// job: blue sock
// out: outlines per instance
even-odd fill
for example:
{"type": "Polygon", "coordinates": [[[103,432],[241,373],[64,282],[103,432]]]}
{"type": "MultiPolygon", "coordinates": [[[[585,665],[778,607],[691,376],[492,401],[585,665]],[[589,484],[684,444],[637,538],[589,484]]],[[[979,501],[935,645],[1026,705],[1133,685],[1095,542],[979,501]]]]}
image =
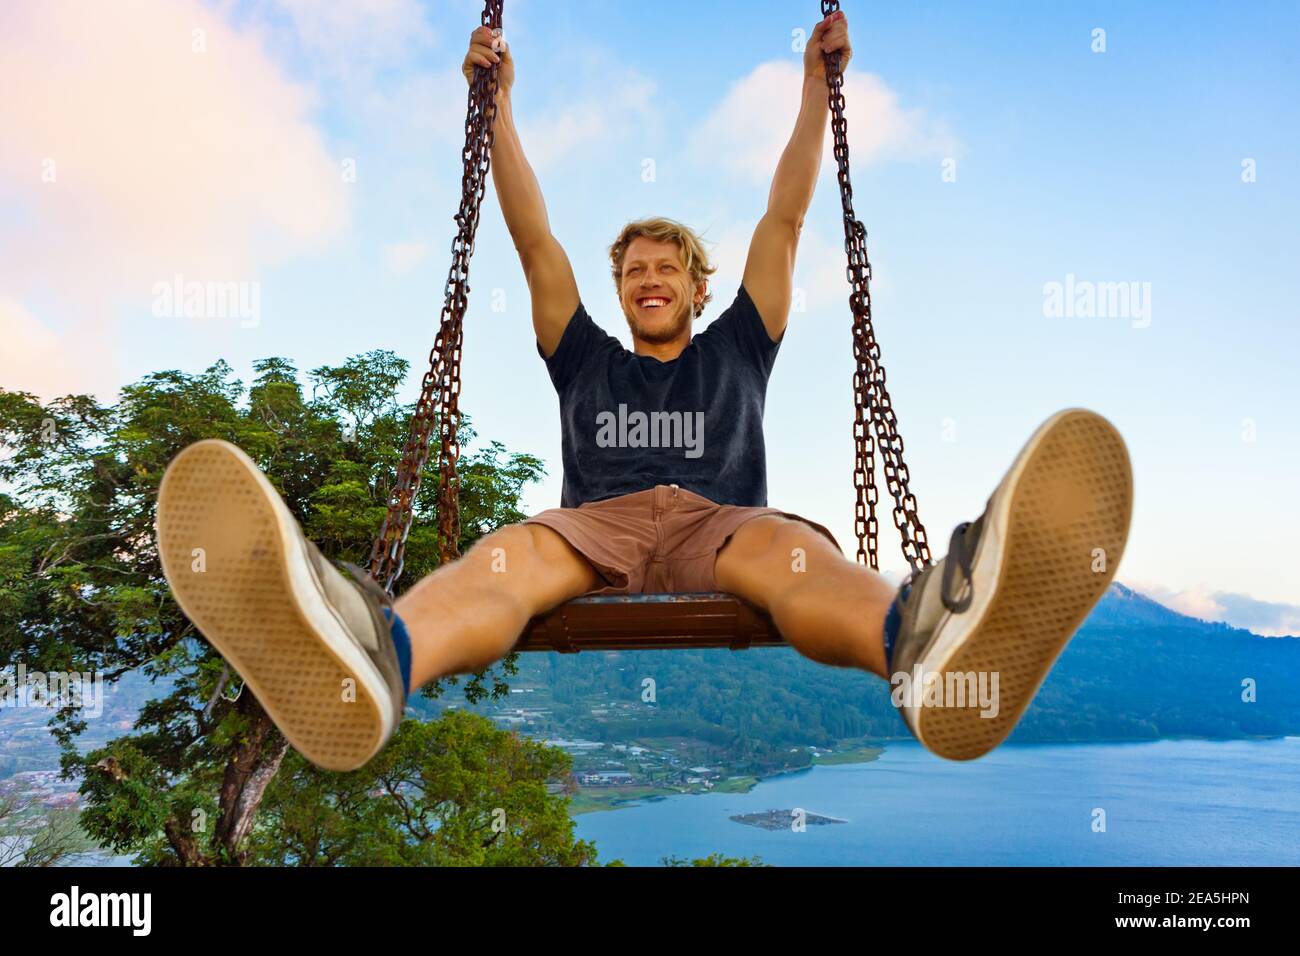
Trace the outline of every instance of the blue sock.
{"type": "Polygon", "coordinates": [[[391,622],[391,633],[401,673],[404,699],[409,696],[411,663],[411,645],[408,632],[404,623],[398,615],[387,606],[381,609],[391,622]]]}
{"type": "Polygon", "coordinates": [[[894,646],[901,624],[901,605],[906,599],[911,589],[910,582],[902,588],[891,603],[884,624],[884,647],[887,669],[892,668],[892,661],[894,646]]]}

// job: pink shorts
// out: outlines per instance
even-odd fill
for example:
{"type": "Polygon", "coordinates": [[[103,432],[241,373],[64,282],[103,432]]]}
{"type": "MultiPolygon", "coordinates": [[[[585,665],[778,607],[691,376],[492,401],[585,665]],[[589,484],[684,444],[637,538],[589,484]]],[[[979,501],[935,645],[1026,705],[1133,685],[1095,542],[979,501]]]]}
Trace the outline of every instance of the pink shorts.
{"type": "Polygon", "coordinates": [[[759,516],[776,515],[799,521],[822,533],[839,549],[838,543],[825,527],[802,517],[772,508],[722,505],[674,485],[659,485],[647,490],[568,508],[549,509],[525,520],[522,524],[538,524],[554,530],[591,563],[608,584],[589,593],[595,594],[675,592],[680,593],[717,591],[713,568],[718,554],[742,523],[759,516]]]}

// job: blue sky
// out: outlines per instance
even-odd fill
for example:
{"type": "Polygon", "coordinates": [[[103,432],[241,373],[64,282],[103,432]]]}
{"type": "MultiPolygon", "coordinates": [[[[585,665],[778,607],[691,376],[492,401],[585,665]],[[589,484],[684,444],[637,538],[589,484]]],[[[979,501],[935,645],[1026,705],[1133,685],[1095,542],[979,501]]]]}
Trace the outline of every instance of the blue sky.
{"type": "MultiPolygon", "coordinates": [[[[1243,620],[1264,631],[1300,633],[1300,510],[1293,502],[1300,466],[1297,305],[1298,9],[1294,4],[944,3],[873,5],[844,3],[855,50],[847,95],[856,211],[869,230],[877,330],[923,519],[940,550],[955,522],[974,518],[1033,427],[1057,409],[1079,404],[1107,415],[1126,437],[1136,472],[1136,518],[1119,579],[1200,617],[1243,620]],[[1150,318],[1044,315],[1044,285],[1071,277],[1088,283],[1134,282],[1149,290],[1150,318]]],[[[0,318],[15,349],[0,367],[0,383],[46,393],[113,389],[161,367],[197,371],[222,356],[246,377],[255,358],[283,354],[305,370],[374,348],[391,348],[414,363],[406,395],[414,394],[440,309],[457,198],[465,85],[458,68],[481,4],[395,0],[210,3],[179,0],[109,17],[57,1],[0,13],[6,87],[58,98],[62,111],[0,105],[0,121],[19,131],[0,151],[0,318]],[[156,316],[152,286],[174,276],[258,283],[259,322],[156,316]],[[59,180],[39,184],[31,173],[53,156],[59,180]],[[337,174],[350,159],[356,180],[337,174]]],[[[801,60],[791,36],[820,19],[818,3],[621,4],[506,0],[505,29],[517,62],[516,119],[589,312],[628,341],[607,269],[606,247],[627,219],[666,214],[700,230],[720,262],[709,321],[731,302],[776,159],[795,121],[801,60]]],[[[793,316],[770,384],[767,419],[771,503],[822,521],[852,550],[851,350],[837,184],[828,151],[795,269],[809,308],[793,316]]],[[[462,404],[483,436],[544,457],[552,473],[526,497],[531,511],[557,504],[560,486],[557,403],[533,346],[526,285],[489,185],[472,270],[462,404]]],[[[881,552],[890,571],[903,566],[886,512],[881,552]]]]}

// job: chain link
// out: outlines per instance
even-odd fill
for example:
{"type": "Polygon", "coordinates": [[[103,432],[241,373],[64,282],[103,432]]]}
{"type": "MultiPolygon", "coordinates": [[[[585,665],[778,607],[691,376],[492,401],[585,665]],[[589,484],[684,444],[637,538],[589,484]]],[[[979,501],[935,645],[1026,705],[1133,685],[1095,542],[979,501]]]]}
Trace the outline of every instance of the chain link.
{"type": "MultiPolygon", "coordinates": [[[[437,499],[440,562],[454,561],[459,551],[459,476],[460,376],[464,318],[470,290],[469,270],[494,140],[495,101],[499,85],[496,64],[489,68],[477,67],[469,89],[463,158],[462,198],[455,220],[459,229],[451,247],[452,257],[439,326],[387,508],[387,515],[371,549],[368,573],[391,595],[403,569],[405,548],[422,473],[430,455],[430,433],[437,427],[439,485],[437,499]]],[[[481,23],[500,34],[503,0],[486,0],[481,23]]]]}
{"type": "MultiPolygon", "coordinates": [[[[847,260],[846,275],[851,288],[850,303],[853,314],[853,348],[856,364],[853,380],[855,403],[854,428],[855,460],[853,476],[856,493],[855,530],[858,541],[857,560],[879,570],[876,509],[879,497],[875,474],[875,451],[879,446],[887,487],[894,501],[893,519],[901,534],[903,552],[913,573],[932,563],[924,528],[919,519],[916,500],[909,487],[910,475],[903,458],[904,447],[886,385],[886,375],[872,322],[870,285],[871,269],[867,254],[865,226],[854,215],[849,167],[849,150],[839,51],[824,55],[828,97],[843,212],[847,260]]],[[[839,10],[839,0],[820,0],[823,18],[839,10]]]]}

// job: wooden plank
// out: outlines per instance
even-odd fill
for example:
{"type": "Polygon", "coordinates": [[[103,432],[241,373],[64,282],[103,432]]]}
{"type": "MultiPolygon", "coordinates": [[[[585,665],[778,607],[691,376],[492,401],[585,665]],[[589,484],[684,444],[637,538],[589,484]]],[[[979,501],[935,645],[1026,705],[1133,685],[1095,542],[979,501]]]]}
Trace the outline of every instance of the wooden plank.
{"type": "Polygon", "coordinates": [[[785,646],[768,616],[730,594],[718,592],[678,594],[598,595],[579,598],[531,621],[514,649],[518,651],[556,651],[569,654],[584,650],[622,650],[694,648],[729,648],[737,650],[755,646],[785,646]]]}

